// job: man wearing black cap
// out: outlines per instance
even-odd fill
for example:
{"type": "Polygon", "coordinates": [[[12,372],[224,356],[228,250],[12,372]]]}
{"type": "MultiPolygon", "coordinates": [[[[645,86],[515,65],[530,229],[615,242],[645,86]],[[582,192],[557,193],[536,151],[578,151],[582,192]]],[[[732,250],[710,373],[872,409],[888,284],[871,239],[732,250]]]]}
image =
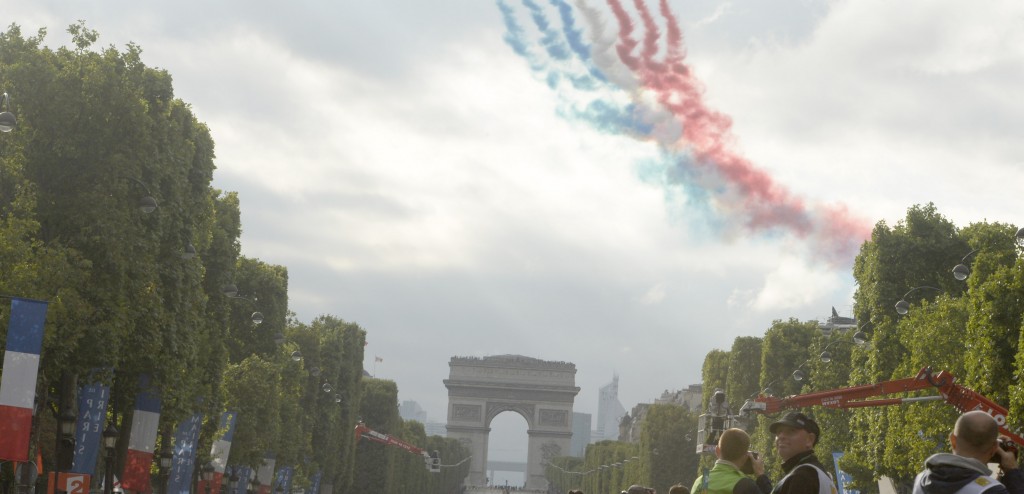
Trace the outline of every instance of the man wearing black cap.
{"type": "Polygon", "coordinates": [[[782,468],[785,474],[775,487],[771,494],[837,494],[835,485],[825,468],[816,457],[813,450],[820,436],[820,430],[816,422],[800,412],[790,412],[780,420],[772,423],[769,430],[775,437],[776,450],[783,461],[782,468]]]}

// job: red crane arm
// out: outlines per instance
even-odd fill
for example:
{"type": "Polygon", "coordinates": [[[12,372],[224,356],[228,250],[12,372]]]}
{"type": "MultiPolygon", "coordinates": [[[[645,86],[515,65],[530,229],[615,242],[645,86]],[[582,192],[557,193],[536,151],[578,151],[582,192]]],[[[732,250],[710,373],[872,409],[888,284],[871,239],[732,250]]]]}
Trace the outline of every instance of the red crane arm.
{"type": "Polygon", "coordinates": [[[392,436],[375,431],[369,428],[360,421],[355,428],[355,441],[358,442],[362,438],[381,443],[386,445],[399,447],[409,452],[423,456],[428,457],[427,453],[422,449],[392,436]]]}
{"type": "Polygon", "coordinates": [[[1019,445],[1024,446],[1024,439],[1019,432],[1007,428],[1007,410],[988,398],[970,389],[956,383],[956,377],[945,370],[933,375],[931,368],[925,367],[914,377],[881,382],[880,383],[841,388],[785,397],[779,397],[762,395],[745,403],[741,409],[741,413],[776,413],[783,410],[814,406],[839,409],[845,409],[891,405],[924,401],[943,400],[962,413],[974,410],[981,410],[993,416],[999,426],[1000,432],[1019,445]],[[913,397],[866,399],[871,397],[924,390],[934,388],[940,395],[913,397]]]}

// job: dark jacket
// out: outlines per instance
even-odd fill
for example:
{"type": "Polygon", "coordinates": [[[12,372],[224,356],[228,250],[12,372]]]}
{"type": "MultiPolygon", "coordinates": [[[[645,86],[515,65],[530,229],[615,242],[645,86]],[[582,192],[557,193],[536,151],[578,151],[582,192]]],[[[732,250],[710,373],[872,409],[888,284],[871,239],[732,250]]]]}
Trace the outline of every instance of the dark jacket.
{"type": "MultiPolygon", "coordinates": [[[[926,469],[916,477],[912,491],[916,494],[953,494],[972,482],[984,485],[991,474],[988,466],[975,459],[947,453],[934,454],[926,460],[925,465],[926,469]],[[986,477],[978,482],[979,477],[986,477]]],[[[985,490],[985,494],[1024,494],[1024,476],[1019,469],[1012,469],[1005,473],[1000,482],[985,490]]]]}
{"type": "Polygon", "coordinates": [[[793,456],[781,465],[785,474],[794,473],[776,486],[771,494],[818,494],[820,485],[817,472],[811,468],[796,468],[801,465],[812,465],[827,473],[828,471],[815,456],[813,451],[808,451],[793,456]]]}

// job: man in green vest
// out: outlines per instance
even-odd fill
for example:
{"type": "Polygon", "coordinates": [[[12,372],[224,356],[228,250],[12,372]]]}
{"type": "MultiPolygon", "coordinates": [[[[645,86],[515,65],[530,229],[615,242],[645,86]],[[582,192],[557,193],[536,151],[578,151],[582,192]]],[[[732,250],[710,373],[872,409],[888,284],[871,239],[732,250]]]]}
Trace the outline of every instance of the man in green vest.
{"type": "Polygon", "coordinates": [[[712,469],[696,479],[690,492],[694,494],[767,494],[771,492],[772,486],[770,479],[766,476],[763,461],[748,450],[750,443],[750,436],[743,429],[732,428],[722,433],[715,451],[717,459],[712,469]],[[745,472],[751,472],[756,476],[755,480],[745,472]]]}

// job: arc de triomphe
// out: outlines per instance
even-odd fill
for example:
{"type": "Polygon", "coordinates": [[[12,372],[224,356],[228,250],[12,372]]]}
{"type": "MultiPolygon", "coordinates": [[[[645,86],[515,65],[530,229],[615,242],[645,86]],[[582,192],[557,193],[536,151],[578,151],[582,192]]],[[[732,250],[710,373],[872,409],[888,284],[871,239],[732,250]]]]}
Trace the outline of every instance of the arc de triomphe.
{"type": "Polygon", "coordinates": [[[447,427],[448,437],[458,439],[469,449],[472,456],[467,485],[482,486],[486,484],[488,439],[491,421],[500,413],[508,411],[516,412],[527,420],[528,446],[526,481],[526,489],[545,489],[547,485],[544,476],[545,464],[550,458],[567,455],[570,449],[573,403],[580,389],[575,384],[576,367],[572,363],[547,361],[516,355],[500,355],[480,358],[470,357],[452,357],[450,361],[450,376],[444,382],[449,394],[447,427]]]}

